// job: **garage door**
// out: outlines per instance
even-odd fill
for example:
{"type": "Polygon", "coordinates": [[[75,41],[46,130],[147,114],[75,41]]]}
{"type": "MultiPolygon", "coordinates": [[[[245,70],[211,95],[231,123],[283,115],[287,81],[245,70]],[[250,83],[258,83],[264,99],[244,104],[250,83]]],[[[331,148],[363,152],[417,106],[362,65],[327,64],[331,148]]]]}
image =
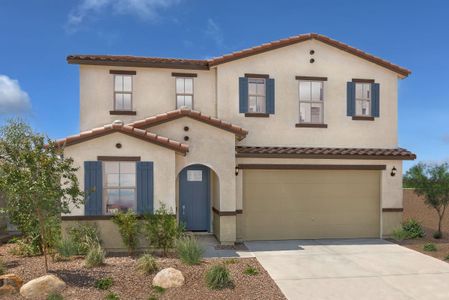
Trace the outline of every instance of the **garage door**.
{"type": "Polygon", "coordinates": [[[240,222],[242,238],[246,240],[305,239],[318,238],[346,238],[379,237],[380,223],[380,171],[356,170],[243,170],[243,211],[240,222]]]}

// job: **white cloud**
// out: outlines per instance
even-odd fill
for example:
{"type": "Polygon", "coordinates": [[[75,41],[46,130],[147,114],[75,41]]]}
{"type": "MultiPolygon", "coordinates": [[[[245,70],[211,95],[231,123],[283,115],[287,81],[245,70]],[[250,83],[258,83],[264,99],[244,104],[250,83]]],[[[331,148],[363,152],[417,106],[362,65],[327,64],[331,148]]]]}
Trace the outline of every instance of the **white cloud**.
{"type": "Polygon", "coordinates": [[[209,18],[205,32],[206,36],[207,36],[213,40],[218,47],[223,47],[224,45],[224,39],[222,31],[220,27],[213,19],[209,18]]]}
{"type": "Polygon", "coordinates": [[[113,13],[120,14],[134,15],[146,20],[156,20],[159,16],[159,10],[168,8],[181,2],[181,0],[81,0],[81,3],[74,9],[70,13],[67,20],[66,29],[70,32],[75,32],[84,21],[93,15],[101,13],[105,11],[112,10],[113,13]]]}
{"type": "Polygon", "coordinates": [[[14,114],[27,112],[31,109],[31,105],[29,96],[26,92],[22,90],[17,80],[12,79],[5,75],[0,75],[0,115],[5,114],[14,114]]]}

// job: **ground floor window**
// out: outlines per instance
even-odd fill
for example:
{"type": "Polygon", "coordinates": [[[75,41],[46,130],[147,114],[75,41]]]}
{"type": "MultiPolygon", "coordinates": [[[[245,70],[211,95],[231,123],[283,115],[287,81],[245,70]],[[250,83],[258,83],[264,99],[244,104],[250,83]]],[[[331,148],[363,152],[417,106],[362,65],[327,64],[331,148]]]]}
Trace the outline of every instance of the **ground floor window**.
{"type": "Polygon", "coordinates": [[[103,165],[104,179],[104,194],[103,209],[105,214],[114,214],[120,211],[126,211],[129,209],[136,211],[137,206],[136,199],[136,166],[135,162],[121,161],[105,161],[103,165]]]}

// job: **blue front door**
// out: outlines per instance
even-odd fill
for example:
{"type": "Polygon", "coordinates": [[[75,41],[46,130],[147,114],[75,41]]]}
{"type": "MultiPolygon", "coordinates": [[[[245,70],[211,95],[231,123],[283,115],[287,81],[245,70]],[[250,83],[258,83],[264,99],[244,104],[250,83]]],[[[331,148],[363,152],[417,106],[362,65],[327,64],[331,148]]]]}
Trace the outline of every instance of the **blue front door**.
{"type": "Polygon", "coordinates": [[[210,194],[209,177],[210,173],[208,167],[201,165],[193,165],[187,167],[182,170],[179,176],[179,211],[180,221],[186,226],[186,230],[193,231],[209,231],[210,225],[210,194]]]}

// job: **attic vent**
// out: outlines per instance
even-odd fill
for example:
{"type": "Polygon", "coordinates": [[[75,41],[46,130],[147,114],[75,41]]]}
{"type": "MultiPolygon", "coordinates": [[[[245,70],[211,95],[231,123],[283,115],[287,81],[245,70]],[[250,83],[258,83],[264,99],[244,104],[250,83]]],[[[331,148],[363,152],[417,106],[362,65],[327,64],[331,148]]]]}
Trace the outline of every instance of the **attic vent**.
{"type": "Polygon", "coordinates": [[[124,122],[121,120],[116,120],[111,124],[115,125],[122,126],[124,125],[124,122]]]}

